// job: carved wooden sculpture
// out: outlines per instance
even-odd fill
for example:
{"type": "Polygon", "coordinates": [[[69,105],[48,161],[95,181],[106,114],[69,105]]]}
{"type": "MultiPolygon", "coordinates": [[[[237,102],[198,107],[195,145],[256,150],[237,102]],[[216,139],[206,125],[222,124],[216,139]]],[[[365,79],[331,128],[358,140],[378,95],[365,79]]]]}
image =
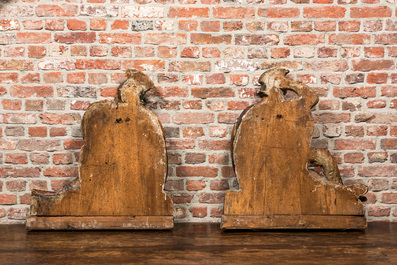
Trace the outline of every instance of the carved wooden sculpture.
{"type": "Polygon", "coordinates": [[[155,86],[145,74],[136,70],[127,70],[127,81],[120,85],[116,102],[105,101],[92,104],[85,113],[82,122],[82,133],[85,143],[81,150],[79,166],[79,178],[73,181],[59,192],[53,192],[33,190],[31,204],[31,216],[27,220],[27,228],[31,230],[41,229],[173,229],[173,208],[171,196],[162,191],[167,172],[167,161],[164,136],[161,125],[157,117],[148,109],[144,107],[140,99],[147,91],[155,86]]]}
{"type": "Polygon", "coordinates": [[[314,125],[310,110],[318,101],[318,97],[308,86],[284,77],[289,71],[282,69],[273,69],[263,73],[259,80],[262,87],[259,92],[262,97],[262,101],[245,109],[235,126],[232,141],[232,153],[235,170],[240,186],[240,191],[230,191],[226,193],[222,223],[222,229],[281,229],[288,228],[299,229],[303,228],[316,229],[361,229],[366,227],[366,220],[364,214],[364,207],[358,196],[366,193],[366,186],[357,184],[348,186],[342,184],[338,168],[327,149],[311,149],[310,144],[314,125]],[[308,169],[308,165],[322,166],[326,180],[308,169]],[[288,89],[300,96],[297,100],[285,101],[284,95],[288,89]]]}

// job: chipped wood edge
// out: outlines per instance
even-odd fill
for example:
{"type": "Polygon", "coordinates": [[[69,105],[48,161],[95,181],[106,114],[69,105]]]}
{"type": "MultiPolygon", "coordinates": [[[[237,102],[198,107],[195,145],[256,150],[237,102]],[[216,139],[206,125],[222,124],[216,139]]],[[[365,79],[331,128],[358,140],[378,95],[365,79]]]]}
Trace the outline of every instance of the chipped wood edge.
{"type": "Polygon", "coordinates": [[[365,216],[332,215],[277,215],[255,216],[240,216],[222,215],[221,229],[225,230],[240,229],[336,229],[340,230],[357,229],[367,229],[367,222],[365,216]]]}
{"type": "Polygon", "coordinates": [[[30,231],[37,230],[169,230],[174,228],[173,216],[55,216],[43,217],[31,216],[26,219],[26,229],[30,231]]]}

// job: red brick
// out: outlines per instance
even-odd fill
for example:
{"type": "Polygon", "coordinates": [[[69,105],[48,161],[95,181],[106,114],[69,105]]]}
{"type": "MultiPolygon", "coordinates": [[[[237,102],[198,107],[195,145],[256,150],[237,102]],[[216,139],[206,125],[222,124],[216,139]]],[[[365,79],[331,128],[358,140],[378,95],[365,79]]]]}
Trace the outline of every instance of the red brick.
{"type": "Polygon", "coordinates": [[[6,194],[0,194],[0,205],[12,205],[17,204],[17,197],[16,195],[6,194]]]}
{"type": "Polygon", "coordinates": [[[173,115],[173,122],[176,124],[205,124],[214,122],[214,117],[212,113],[177,113],[173,115]]]}
{"type": "Polygon", "coordinates": [[[353,97],[363,97],[361,98],[375,97],[376,95],[376,88],[374,87],[334,87],[333,95],[336,97],[342,98],[353,97]]]}
{"type": "Polygon", "coordinates": [[[180,20],[179,23],[179,29],[187,31],[196,31],[198,26],[198,22],[194,20],[180,20]]]}
{"type": "Polygon", "coordinates": [[[7,57],[21,57],[25,56],[25,47],[19,46],[15,46],[17,47],[8,47],[5,49],[4,50],[4,56],[7,57]]]}
{"type": "Polygon", "coordinates": [[[8,100],[4,99],[6,100],[2,100],[2,103],[1,101],[4,110],[21,110],[22,102],[21,100],[8,100]]]}
{"type": "Polygon", "coordinates": [[[51,72],[49,73],[44,73],[43,75],[43,79],[45,83],[62,83],[63,81],[63,77],[61,72],[51,72]]]}
{"type": "Polygon", "coordinates": [[[129,21],[127,20],[115,20],[111,26],[111,30],[128,30],[129,28],[129,21]]]}
{"type": "Polygon", "coordinates": [[[165,183],[164,190],[169,191],[180,191],[184,190],[184,184],[183,180],[167,180],[165,183]]]}
{"type": "Polygon", "coordinates": [[[0,169],[0,178],[7,178],[24,177],[31,178],[35,177],[39,177],[41,172],[40,168],[20,167],[3,167],[1,168],[0,169]]]}
{"type": "Polygon", "coordinates": [[[59,154],[54,154],[53,157],[53,163],[56,165],[64,164],[62,165],[72,164],[73,162],[73,158],[72,154],[65,154],[61,153],[59,154]]]}
{"type": "Polygon", "coordinates": [[[378,165],[376,166],[362,166],[358,167],[358,175],[364,177],[392,177],[396,176],[397,172],[397,168],[396,166],[378,165]]]}
{"type": "Polygon", "coordinates": [[[369,73],[367,76],[367,83],[370,84],[383,84],[387,82],[388,74],[386,73],[369,73]]]}
{"type": "Polygon", "coordinates": [[[209,84],[224,84],[225,82],[225,75],[222,73],[216,73],[206,77],[206,83],[209,84]]]}
{"type": "Polygon", "coordinates": [[[338,23],[339,29],[339,31],[350,32],[356,32],[360,30],[361,21],[357,21],[351,20],[353,21],[341,21],[338,23]]]}
{"type": "Polygon", "coordinates": [[[18,70],[25,71],[27,70],[32,71],[33,69],[32,65],[32,61],[28,60],[24,60],[6,59],[0,59],[0,70],[18,70]]]}
{"type": "Polygon", "coordinates": [[[41,126],[37,127],[30,127],[28,128],[29,136],[32,137],[46,137],[47,135],[47,127],[41,126]]]}
{"type": "Polygon", "coordinates": [[[27,154],[25,153],[6,153],[5,156],[5,163],[14,164],[27,164],[28,162],[27,158],[27,154]]]}
{"type": "Polygon", "coordinates": [[[213,17],[217,18],[228,19],[253,19],[255,16],[255,8],[253,7],[214,7],[213,10],[213,17]]]}
{"type": "Polygon", "coordinates": [[[370,35],[361,34],[341,33],[339,34],[332,34],[329,36],[329,40],[330,44],[345,45],[358,45],[369,44],[370,42],[370,35]]]}
{"type": "Polygon", "coordinates": [[[67,22],[67,26],[69,30],[81,30],[83,31],[87,29],[87,26],[85,21],[76,19],[68,19],[67,22]]]}
{"type": "Polygon", "coordinates": [[[25,20],[22,22],[25,30],[39,30],[43,29],[43,23],[41,19],[28,19],[30,20],[25,20]]]}
{"type": "Polygon", "coordinates": [[[370,136],[386,136],[387,134],[387,126],[385,125],[380,125],[378,126],[368,126],[367,129],[367,135],[370,136]]]}
{"type": "Polygon", "coordinates": [[[76,167],[68,168],[70,167],[57,166],[53,166],[53,167],[45,169],[43,172],[43,175],[49,177],[78,177],[78,168],[76,167]]]}
{"type": "Polygon", "coordinates": [[[106,30],[106,20],[104,19],[95,18],[91,18],[90,21],[90,29],[93,30],[98,30],[103,31],[101,30],[106,30]]]}
{"type": "Polygon", "coordinates": [[[24,191],[26,190],[26,186],[27,182],[23,180],[9,180],[11,181],[7,181],[6,184],[7,190],[13,192],[19,192],[24,191]]]}
{"type": "Polygon", "coordinates": [[[279,36],[274,34],[265,34],[267,35],[259,34],[237,34],[239,35],[235,35],[235,44],[238,45],[277,45],[279,42],[279,36]]]}
{"type": "Polygon", "coordinates": [[[51,41],[51,35],[52,34],[44,32],[46,33],[39,32],[41,33],[31,32],[18,32],[16,35],[16,39],[17,43],[32,44],[37,44],[50,43],[51,41]]]}
{"type": "Polygon", "coordinates": [[[223,22],[223,27],[224,31],[237,31],[242,29],[243,27],[243,23],[240,21],[225,21],[227,22],[223,22]]]}
{"type": "Polygon", "coordinates": [[[184,76],[182,81],[188,85],[199,85],[203,84],[203,75],[201,74],[193,74],[191,75],[186,75],[184,76]]]}
{"type": "Polygon", "coordinates": [[[381,90],[381,94],[382,96],[391,97],[397,97],[397,86],[382,86],[381,90]]]}
{"type": "Polygon", "coordinates": [[[206,186],[206,182],[202,180],[187,180],[186,183],[186,187],[188,191],[195,191],[204,189],[206,186]]]}
{"type": "Polygon", "coordinates": [[[79,124],[81,119],[81,118],[80,114],[74,113],[67,113],[63,114],[53,113],[42,113],[44,114],[40,114],[40,118],[43,124],[70,124],[68,125],[75,124],[79,124]]]}
{"type": "Polygon", "coordinates": [[[205,162],[206,160],[206,155],[202,153],[186,153],[185,156],[185,163],[188,164],[200,164],[205,162]]]}
{"type": "Polygon", "coordinates": [[[184,58],[182,57],[189,58],[198,58],[200,54],[200,51],[198,47],[187,47],[183,49],[181,53],[181,57],[184,58]]]}
{"type": "Polygon", "coordinates": [[[225,87],[223,88],[214,87],[212,88],[197,87],[191,89],[192,96],[199,98],[204,98],[223,97],[234,97],[235,95],[234,91],[230,88],[225,87]]]}
{"type": "MultiPolygon", "coordinates": [[[[161,46],[159,47],[158,48],[158,57],[163,58],[173,58],[177,57],[177,48],[175,47],[171,47],[161,46]]],[[[188,57],[184,52],[186,48],[182,51],[181,56],[182,57],[188,57]]],[[[193,47],[195,48],[199,49],[197,47],[193,47]]],[[[196,59],[198,57],[197,55],[196,59]]]]}
{"type": "Polygon", "coordinates": [[[98,33],[99,35],[99,43],[110,44],[140,44],[142,40],[141,33],[98,33]]]}
{"type": "Polygon", "coordinates": [[[167,139],[166,146],[167,146],[167,150],[180,150],[191,149],[195,148],[195,142],[194,140],[186,139],[167,139]]]}
{"type": "Polygon", "coordinates": [[[188,109],[202,109],[202,104],[200,100],[188,100],[190,101],[186,101],[182,103],[183,108],[188,109]]]}
{"type": "Polygon", "coordinates": [[[307,32],[312,31],[313,27],[312,25],[312,21],[291,21],[291,31],[296,32],[307,32]]]}
{"type": "Polygon", "coordinates": [[[322,7],[318,6],[316,7],[305,7],[303,10],[303,17],[308,18],[342,18],[345,16],[346,8],[338,6],[332,6],[322,7]]]}
{"type": "Polygon", "coordinates": [[[382,47],[364,47],[364,49],[365,57],[370,58],[380,58],[384,57],[385,53],[384,52],[384,48],[382,47]]]}
{"type": "Polygon", "coordinates": [[[314,115],[314,119],[316,123],[332,123],[349,122],[350,120],[351,115],[348,113],[324,113],[320,114],[316,114],[314,115]]]}
{"type": "Polygon", "coordinates": [[[221,53],[219,49],[215,47],[204,47],[202,51],[202,56],[205,58],[219,58],[221,55],[221,53]]]}
{"type": "Polygon", "coordinates": [[[384,100],[371,100],[373,101],[368,101],[367,103],[367,107],[370,108],[385,108],[386,106],[386,101],[384,100]]]}
{"type": "Polygon", "coordinates": [[[79,43],[91,43],[95,42],[96,38],[96,33],[94,32],[70,32],[66,33],[55,33],[54,36],[54,40],[57,42],[70,44],[79,43]]]}
{"type": "Polygon", "coordinates": [[[177,61],[175,62],[171,62],[169,66],[169,71],[187,72],[198,71],[202,71],[206,72],[211,70],[211,63],[208,61],[177,61]]]}
{"type": "Polygon", "coordinates": [[[119,57],[128,58],[132,56],[132,51],[131,47],[123,47],[119,46],[121,47],[113,47],[111,48],[111,52],[112,56],[117,57],[119,57]]]}
{"type": "Polygon", "coordinates": [[[200,23],[200,27],[203,32],[219,32],[220,30],[220,22],[218,21],[203,21],[200,23]]]}
{"type": "Polygon", "coordinates": [[[376,147],[376,141],[373,139],[351,139],[347,140],[337,139],[335,141],[335,149],[338,150],[374,150],[376,147]]]}
{"type": "Polygon", "coordinates": [[[198,45],[205,44],[231,44],[232,35],[225,35],[215,36],[211,34],[197,33],[192,33],[191,36],[191,43],[194,44],[198,45]]]}
{"type": "Polygon", "coordinates": [[[359,163],[363,163],[364,161],[364,155],[361,153],[348,153],[344,155],[344,162],[347,163],[355,163],[353,164],[359,163]]]}
{"type": "Polygon", "coordinates": [[[173,86],[169,87],[154,87],[156,88],[151,90],[147,93],[151,93],[149,95],[157,96],[162,97],[187,97],[188,95],[188,89],[185,87],[180,87],[173,86]]]}
{"type": "Polygon", "coordinates": [[[168,16],[170,18],[192,18],[209,17],[209,8],[205,7],[170,7],[169,13],[168,16]]]}
{"type": "Polygon", "coordinates": [[[356,71],[361,71],[368,72],[366,71],[386,70],[391,70],[395,69],[394,62],[391,60],[373,60],[363,59],[361,60],[354,60],[352,61],[353,65],[353,70],[356,71]]]}
{"type": "Polygon", "coordinates": [[[67,139],[65,140],[64,141],[64,146],[65,150],[80,150],[80,149],[84,144],[84,140],[82,139],[67,139]]]}
{"type": "Polygon", "coordinates": [[[199,194],[199,202],[202,203],[217,204],[224,203],[225,193],[210,193],[204,192],[199,194]]]}
{"type": "Polygon", "coordinates": [[[37,6],[36,6],[35,10],[38,17],[67,17],[76,16],[78,13],[78,6],[76,5],[61,5],[63,6],[48,4],[41,4],[37,6]]]}
{"type": "Polygon", "coordinates": [[[368,7],[352,7],[350,11],[350,16],[353,18],[363,18],[382,17],[391,17],[392,15],[392,10],[388,7],[384,6],[370,7],[366,6],[368,7]]]}
{"type": "Polygon", "coordinates": [[[130,5],[128,6],[123,6],[121,9],[121,17],[124,18],[128,17],[137,18],[159,18],[164,17],[164,11],[165,7],[161,6],[146,6],[130,5]]]}
{"type": "Polygon", "coordinates": [[[50,135],[51,137],[66,136],[67,132],[66,134],[66,128],[64,127],[59,127],[61,128],[56,127],[52,127],[51,129],[50,127],[50,135]]]}
{"type": "Polygon", "coordinates": [[[89,107],[91,103],[88,101],[76,100],[78,101],[75,101],[71,102],[70,107],[71,110],[85,110],[89,108],[87,107],[89,107]]]}
{"type": "Polygon", "coordinates": [[[85,83],[85,72],[73,72],[71,73],[67,73],[67,82],[70,84],[81,84],[85,83]]]}
{"type": "Polygon", "coordinates": [[[107,59],[76,59],[76,68],[79,69],[94,69],[113,70],[117,70],[121,68],[121,61],[117,60],[107,59]]]}
{"type": "Polygon", "coordinates": [[[184,128],[183,129],[183,137],[188,138],[197,138],[205,135],[202,127],[186,127],[184,128]]]}
{"type": "Polygon", "coordinates": [[[382,203],[391,204],[397,204],[397,193],[383,193],[382,196],[381,201],[382,203]]]}
{"type": "Polygon", "coordinates": [[[229,184],[227,180],[211,180],[210,185],[210,189],[213,190],[228,190],[229,188],[229,184]]]}
{"type": "MultiPolygon", "coordinates": [[[[38,165],[49,164],[49,154],[47,153],[31,153],[30,156],[30,160],[32,163],[33,164],[38,165]]],[[[30,188],[34,187],[35,183],[33,180],[30,184],[30,188]]],[[[46,181],[45,183],[45,188],[46,186],[46,181]]]]}
{"type": "Polygon", "coordinates": [[[384,149],[388,149],[397,150],[397,139],[395,138],[391,139],[381,139],[381,148],[384,149]]]}
{"type": "Polygon", "coordinates": [[[258,11],[258,15],[262,17],[275,18],[294,18],[299,17],[300,12],[298,8],[294,8],[290,7],[286,8],[282,7],[270,7],[266,8],[259,8],[258,11]]]}
{"type": "Polygon", "coordinates": [[[27,73],[26,75],[21,78],[22,83],[40,83],[40,74],[38,73],[27,73]]]}
{"type": "Polygon", "coordinates": [[[391,209],[390,207],[378,206],[369,206],[368,209],[368,216],[372,216],[381,217],[389,216],[391,211],[391,209]]]}
{"type": "Polygon", "coordinates": [[[289,45],[316,45],[320,44],[325,43],[325,35],[323,34],[297,34],[293,35],[288,35],[284,37],[284,44],[289,45]]]}
{"type": "Polygon", "coordinates": [[[207,216],[207,207],[197,206],[195,207],[190,207],[189,210],[192,214],[193,217],[202,218],[207,216]]]}
{"type": "Polygon", "coordinates": [[[45,20],[45,29],[53,31],[63,31],[65,27],[65,21],[62,19],[49,19],[45,20]]]}
{"type": "Polygon", "coordinates": [[[87,54],[87,47],[82,45],[72,45],[70,49],[71,55],[74,56],[86,56],[87,54]]]}
{"type": "Polygon", "coordinates": [[[36,123],[36,116],[35,114],[25,113],[7,113],[9,114],[4,114],[0,115],[0,122],[4,124],[32,124],[36,123]]]}
{"type": "Polygon", "coordinates": [[[202,150],[229,150],[230,148],[230,141],[228,140],[200,140],[199,143],[199,148],[202,150]]]}
{"type": "Polygon", "coordinates": [[[209,177],[213,178],[217,176],[219,170],[215,167],[195,166],[177,166],[176,171],[176,175],[179,177],[209,177]]]}

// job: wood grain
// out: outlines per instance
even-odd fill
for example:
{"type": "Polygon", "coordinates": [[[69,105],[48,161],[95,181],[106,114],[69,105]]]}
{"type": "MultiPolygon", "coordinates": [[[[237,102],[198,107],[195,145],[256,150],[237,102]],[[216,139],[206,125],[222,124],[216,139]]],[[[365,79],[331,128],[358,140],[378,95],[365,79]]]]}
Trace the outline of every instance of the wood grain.
{"type": "Polygon", "coordinates": [[[173,230],[159,231],[37,231],[27,232],[22,225],[0,225],[0,264],[5,265],[49,264],[53,265],[64,264],[84,265],[89,264],[237,264],[300,264],[304,265],[317,264],[347,265],[358,264],[397,264],[397,223],[369,223],[367,230],[331,231],[318,230],[282,231],[253,231],[230,230],[223,232],[219,229],[219,224],[180,224],[176,223],[173,230]]]}
{"type": "MultiPolygon", "coordinates": [[[[310,144],[314,126],[311,109],[318,101],[316,94],[307,86],[284,77],[289,71],[282,69],[274,69],[266,72],[260,77],[262,101],[255,105],[248,107],[239,118],[234,130],[232,141],[232,156],[236,174],[240,187],[240,191],[228,191],[225,198],[224,215],[222,222],[222,228],[233,229],[233,223],[227,223],[231,216],[245,216],[246,229],[258,227],[252,223],[260,216],[276,216],[280,215],[307,216],[317,215],[326,216],[359,216],[362,220],[357,227],[352,226],[349,228],[361,228],[365,227],[364,207],[358,196],[365,194],[366,187],[358,184],[347,186],[342,184],[338,168],[327,149],[310,149],[310,144]],[[322,166],[325,179],[308,170],[308,165],[322,166]],[[298,95],[298,99],[290,100],[285,100],[283,94],[290,89],[298,95]],[[252,216],[253,222],[246,222],[247,216],[252,216]]],[[[340,228],[340,225],[330,222],[325,217],[322,225],[318,224],[315,228],[340,228]]],[[[262,222],[261,228],[274,228],[283,227],[283,223],[276,225],[270,225],[266,222],[262,222]]],[[[309,228],[296,222],[294,228],[309,228]]],[[[293,228],[292,223],[287,222],[287,226],[293,228]]],[[[288,220],[277,218],[281,222],[288,220]]],[[[341,219],[341,223],[346,223],[341,219]]]]}
{"type": "Polygon", "coordinates": [[[81,150],[79,165],[79,177],[57,193],[33,190],[31,205],[31,216],[38,216],[27,224],[29,230],[35,228],[34,221],[41,216],[166,216],[172,216],[173,212],[172,198],[163,191],[167,170],[167,160],[164,135],[160,121],[151,111],[144,107],[140,99],[146,91],[154,87],[152,82],[144,73],[134,70],[127,70],[127,80],[118,88],[118,95],[115,102],[108,101],[93,103],[87,110],[83,118],[81,128],[85,143],[81,150]]]}

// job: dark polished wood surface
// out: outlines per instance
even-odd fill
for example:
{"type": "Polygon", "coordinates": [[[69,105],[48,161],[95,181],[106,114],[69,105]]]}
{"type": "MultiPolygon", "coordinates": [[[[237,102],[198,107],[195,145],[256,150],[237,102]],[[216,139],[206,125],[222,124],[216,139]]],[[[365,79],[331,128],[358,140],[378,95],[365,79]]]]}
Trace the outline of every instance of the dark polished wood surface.
{"type": "Polygon", "coordinates": [[[397,264],[397,223],[369,223],[368,229],[363,231],[238,231],[222,232],[219,228],[219,224],[175,224],[174,230],[166,231],[43,231],[27,232],[23,225],[0,225],[0,264],[132,264],[283,264],[287,263],[300,264],[397,264]]]}

